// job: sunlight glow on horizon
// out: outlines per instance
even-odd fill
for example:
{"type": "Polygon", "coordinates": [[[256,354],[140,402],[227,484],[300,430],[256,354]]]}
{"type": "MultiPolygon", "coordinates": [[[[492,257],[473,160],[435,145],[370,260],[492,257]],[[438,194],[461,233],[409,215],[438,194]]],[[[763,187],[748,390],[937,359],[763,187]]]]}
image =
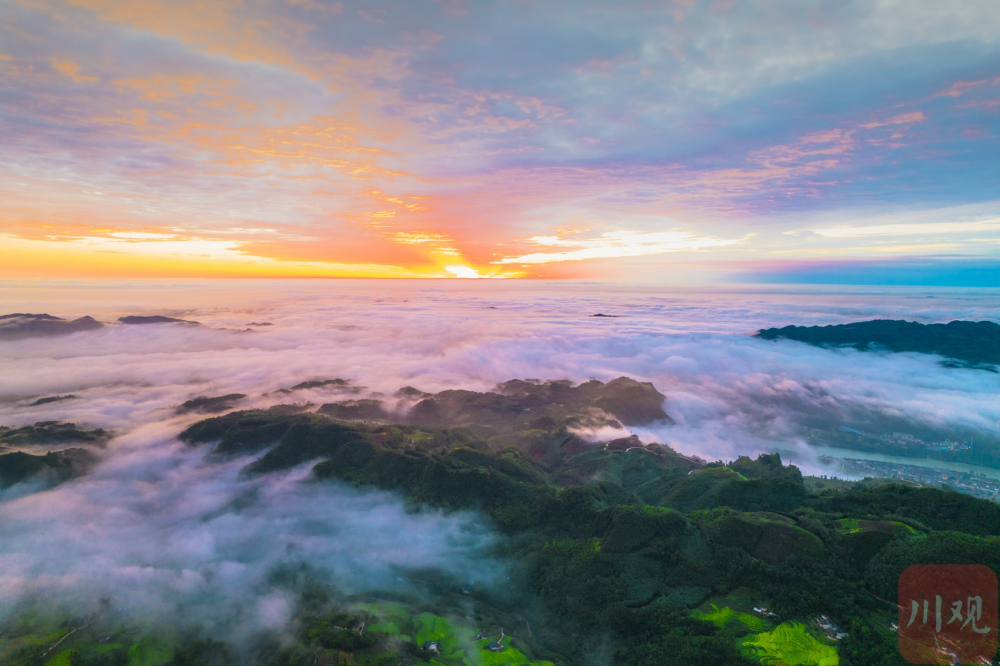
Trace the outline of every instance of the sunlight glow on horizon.
{"type": "Polygon", "coordinates": [[[499,2],[462,6],[353,3],[174,3],[163,0],[2,0],[6,20],[0,27],[0,115],[6,146],[0,177],[0,277],[185,275],[476,278],[621,278],[697,263],[719,268],[828,257],[1000,260],[1000,58],[1000,15],[986,2],[968,0],[945,11],[929,0],[909,2],[905,18],[890,6],[853,4],[836,11],[816,5],[809,17],[784,0],[756,12],[701,1],[668,7],[614,7],[544,2],[525,12],[499,2]]]}

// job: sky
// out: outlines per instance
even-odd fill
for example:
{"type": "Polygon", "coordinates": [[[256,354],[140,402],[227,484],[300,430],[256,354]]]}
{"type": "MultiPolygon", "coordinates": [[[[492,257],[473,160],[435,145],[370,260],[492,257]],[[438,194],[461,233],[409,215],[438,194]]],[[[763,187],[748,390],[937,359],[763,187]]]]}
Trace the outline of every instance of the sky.
{"type": "Polygon", "coordinates": [[[0,0],[0,277],[481,277],[672,281],[699,279],[989,286],[1000,284],[1000,15],[994,0],[737,1],[733,0],[618,3],[432,0],[398,2],[111,0],[0,0]]]}

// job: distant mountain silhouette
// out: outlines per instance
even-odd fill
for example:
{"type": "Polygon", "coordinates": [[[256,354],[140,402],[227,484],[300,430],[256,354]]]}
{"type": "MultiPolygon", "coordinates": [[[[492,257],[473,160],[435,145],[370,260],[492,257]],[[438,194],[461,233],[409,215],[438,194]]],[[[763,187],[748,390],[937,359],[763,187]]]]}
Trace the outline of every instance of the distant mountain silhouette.
{"type": "Polygon", "coordinates": [[[102,328],[103,324],[88,316],[83,317],[73,320],[68,320],[47,314],[19,313],[0,315],[0,339],[15,339],[68,334],[77,332],[102,328]]]}
{"type": "Polygon", "coordinates": [[[182,414],[191,412],[210,413],[218,413],[232,408],[234,404],[246,396],[245,394],[236,393],[213,397],[200,396],[187,401],[176,408],[177,414],[182,414]]]}
{"type": "Polygon", "coordinates": [[[86,430],[79,428],[73,423],[68,423],[56,421],[41,421],[34,424],[13,428],[0,426],[0,448],[7,446],[15,447],[37,445],[60,445],[68,443],[102,444],[113,435],[112,431],[102,429],[86,430]]]}
{"type": "Polygon", "coordinates": [[[125,316],[118,319],[120,323],[131,325],[170,323],[180,323],[192,325],[200,325],[199,322],[192,321],[162,316],[125,316]]]}
{"type": "Polygon", "coordinates": [[[72,399],[76,399],[77,396],[71,394],[67,395],[44,397],[37,400],[29,405],[31,407],[72,399]]]}
{"type": "Polygon", "coordinates": [[[86,473],[97,461],[97,457],[93,452],[80,448],[70,448],[59,451],[54,451],[41,455],[33,455],[19,451],[0,455],[0,490],[28,479],[40,473],[48,472],[45,485],[52,486],[69,479],[86,473]]]}
{"type": "Polygon", "coordinates": [[[755,336],[767,340],[789,339],[820,346],[846,346],[861,350],[882,349],[894,352],[917,352],[940,355],[959,363],[953,365],[980,367],[1000,364],[1000,325],[987,321],[955,321],[945,324],[924,324],[899,320],[871,320],[840,325],[818,326],[790,326],[760,330],[755,336]]]}

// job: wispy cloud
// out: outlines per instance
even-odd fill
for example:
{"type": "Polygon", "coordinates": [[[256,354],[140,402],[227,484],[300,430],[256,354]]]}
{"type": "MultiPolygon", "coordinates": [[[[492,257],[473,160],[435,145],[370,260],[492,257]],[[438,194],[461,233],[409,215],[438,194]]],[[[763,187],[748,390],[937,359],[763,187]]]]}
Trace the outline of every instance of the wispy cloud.
{"type": "Polygon", "coordinates": [[[441,234],[426,232],[409,232],[399,231],[391,234],[392,239],[401,243],[414,244],[437,243],[446,243],[452,241],[449,237],[441,234]]]}
{"type": "Polygon", "coordinates": [[[701,236],[687,231],[642,232],[626,230],[607,232],[594,239],[566,240],[553,236],[541,236],[529,238],[529,242],[546,247],[571,248],[560,252],[540,252],[502,258],[496,263],[511,264],[540,264],[556,262],[641,256],[693,251],[730,246],[740,243],[741,239],[727,240],[709,236],[701,236]]]}
{"type": "Polygon", "coordinates": [[[917,123],[925,121],[926,117],[923,112],[918,111],[899,114],[895,115],[885,120],[865,123],[859,126],[869,129],[890,125],[899,125],[917,123]]]}
{"type": "Polygon", "coordinates": [[[901,223],[856,227],[836,227],[811,230],[816,234],[824,237],[835,238],[850,238],[874,236],[903,236],[957,234],[988,231],[1000,231],[1000,219],[992,220],[957,222],[901,223]]]}

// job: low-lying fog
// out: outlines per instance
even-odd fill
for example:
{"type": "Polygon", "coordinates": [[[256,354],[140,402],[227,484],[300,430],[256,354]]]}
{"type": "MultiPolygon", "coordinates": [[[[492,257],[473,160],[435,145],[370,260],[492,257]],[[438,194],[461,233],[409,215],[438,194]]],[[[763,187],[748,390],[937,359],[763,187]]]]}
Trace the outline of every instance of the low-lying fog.
{"type": "Polygon", "coordinates": [[[289,602],[266,581],[276,564],[307,564],[344,589],[399,585],[394,567],[441,567],[462,578],[496,575],[496,567],[481,561],[492,536],[473,514],[409,513],[398,497],[331,484],[302,484],[309,467],[250,481],[237,473],[245,461],[207,465],[203,449],[189,449],[175,440],[178,432],[204,415],[177,416],[174,407],[196,396],[247,394],[239,408],[337,399],[324,389],[263,396],[307,380],[342,378],[388,396],[406,384],[428,392],[457,387],[483,391],[511,378],[607,380],[623,375],[652,383],[668,397],[664,408],[677,424],[633,432],[709,460],[780,449],[801,451],[804,472],[824,472],[801,441],[806,428],[867,420],[996,435],[1000,421],[1000,373],[942,367],[934,357],[915,354],[874,354],[754,340],[749,334],[762,327],[897,318],[926,322],[1000,318],[1000,302],[991,291],[874,289],[648,289],[593,285],[327,281],[299,282],[54,283],[6,282],[0,292],[0,313],[32,312],[113,322],[122,315],[159,314],[199,321],[203,325],[114,325],[64,336],[0,342],[0,425],[18,426],[51,419],[115,431],[95,472],[42,493],[13,487],[0,498],[0,608],[8,610],[30,595],[129,597],[135,611],[154,615],[181,609],[187,619],[251,628],[283,623],[289,602]],[[30,407],[40,397],[68,394],[76,398],[30,407]]]}

